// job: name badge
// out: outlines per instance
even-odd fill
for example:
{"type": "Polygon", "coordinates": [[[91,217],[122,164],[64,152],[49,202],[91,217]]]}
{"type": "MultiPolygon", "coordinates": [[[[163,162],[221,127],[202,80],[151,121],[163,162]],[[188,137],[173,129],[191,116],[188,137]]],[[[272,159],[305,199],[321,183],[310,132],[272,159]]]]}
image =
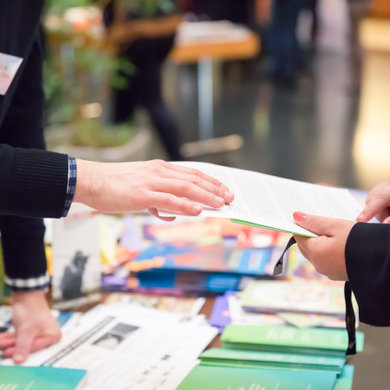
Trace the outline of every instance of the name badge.
{"type": "Polygon", "coordinates": [[[2,53],[0,53],[0,95],[5,95],[11,84],[14,78],[16,73],[20,66],[23,60],[22,58],[2,53]]]}

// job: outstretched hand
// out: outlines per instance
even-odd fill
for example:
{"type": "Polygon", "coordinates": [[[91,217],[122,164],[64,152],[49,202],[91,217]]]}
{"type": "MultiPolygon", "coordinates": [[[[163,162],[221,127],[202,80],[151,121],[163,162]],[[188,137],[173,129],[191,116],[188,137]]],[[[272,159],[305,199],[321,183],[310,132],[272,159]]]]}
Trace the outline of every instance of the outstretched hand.
{"type": "Polygon", "coordinates": [[[366,200],[366,205],[364,209],[357,218],[357,221],[362,222],[366,222],[370,221],[375,216],[380,222],[385,223],[390,223],[390,177],[388,177],[373,188],[369,193],[366,200]]]}
{"type": "Polygon", "coordinates": [[[83,203],[102,212],[122,212],[149,209],[152,214],[159,217],[157,209],[163,209],[192,216],[200,214],[202,210],[201,204],[215,208],[219,208],[233,200],[234,196],[226,186],[219,181],[207,175],[196,169],[181,166],[160,160],[155,160],[143,162],[115,163],[100,163],[81,160],[77,160],[77,168],[78,172],[76,189],[74,201],[83,203]]]}
{"type": "Polygon", "coordinates": [[[318,237],[312,238],[294,235],[299,248],[302,253],[313,265],[318,272],[327,276],[333,280],[348,280],[345,259],[345,249],[347,238],[354,222],[350,221],[310,215],[299,212],[294,212],[294,219],[296,224],[318,235],[318,237]]]}
{"type": "Polygon", "coordinates": [[[34,291],[30,292],[12,293],[13,322],[14,332],[8,332],[0,333],[0,347],[3,357],[12,358],[15,364],[21,364],[27,359],[30,353],[38,351],[51,345],[57,342],[61,339],[61,331],[57,322],[51,313],[43,291],[34,291]]]}

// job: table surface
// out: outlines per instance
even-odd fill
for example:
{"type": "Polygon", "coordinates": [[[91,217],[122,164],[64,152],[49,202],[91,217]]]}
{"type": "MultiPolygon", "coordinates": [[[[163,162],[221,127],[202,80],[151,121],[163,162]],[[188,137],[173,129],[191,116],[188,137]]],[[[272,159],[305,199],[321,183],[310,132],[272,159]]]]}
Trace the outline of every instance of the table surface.
{"type": "Polygon", "coordinates": [[[250,58],[255,56],[259,53],[260,47],[260,40],[257,34],[249,31],[246,40],[236,40],[216,42],[200,42],[189,44],[176,44],[172,50],[170,57],[171,60],[177,63],[191,63],[196,62],[200,59],[204,58],[208,58],[222,60],[229,60],[250,58]]]}
{"type": "MultiPolygon", "coordinates": [[[[347,363],[355,365],[353,390],[365,390],[369,389],[376,390],[386,390],[390,388],[389,351],[390,353],[390,327],[386,328],[381,328],[360,324],[358,330],[363,332],[365,336],[364,350],[356,355],[349,358],[347,363]]],[[[200,312],[208,318],[210,317],[214,303],[215,298],[206,298],[205,303],[200,312]]],[[[222,346],[220,337],[218,334],[209,344],[208,348],[222,346]]],[[[77,310],[86,311],[91,309],[94,305],[88,304],[77,310]]],[[[108,292],[103,292],[102,297],[102,303],[106,299],[109,294],[108,292]]]]}

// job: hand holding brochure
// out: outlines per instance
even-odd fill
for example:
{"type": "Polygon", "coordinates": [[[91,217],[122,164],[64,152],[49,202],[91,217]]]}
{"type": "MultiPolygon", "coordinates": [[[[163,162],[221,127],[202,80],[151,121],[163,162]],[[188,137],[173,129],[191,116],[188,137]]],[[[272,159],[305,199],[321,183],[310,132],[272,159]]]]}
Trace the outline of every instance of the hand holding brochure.
{"type": "MultiPolygon", "coordinates": [[[[235,195],[234,201],[230,204],[218,209],[204,207],[202,216],[229,218],[236,222],[249,224],[315,238],[315,234],[296,225],[293,219],[293,212],[298,211],[328,217],[351,220],[355,220],[362,208],[359,202],[345,189],[336,188],[302,182],[278,177],[256,172],[199,162],[177,162],[176,164],[197,169],[223,182],[235,195]]],[[[173,215],[168,212],[164,215],[173,215]]]]}

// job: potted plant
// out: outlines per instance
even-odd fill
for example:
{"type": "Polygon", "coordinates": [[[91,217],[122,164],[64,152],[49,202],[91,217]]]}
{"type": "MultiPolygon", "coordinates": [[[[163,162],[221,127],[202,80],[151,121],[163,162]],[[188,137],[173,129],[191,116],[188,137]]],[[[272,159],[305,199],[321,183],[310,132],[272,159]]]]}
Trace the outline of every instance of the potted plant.
{"type": "Polygon", "coordinates": [[[46,14],[45,22],[49,47],[49,55],[44,66],[44,84],[47,101],[46,137],[49,148],[82,158],[106,161],[117,161],[146,159],[151,136],[148,130],[136,126],[134,121],[119,125],[112,125],[107,122],[109,107],[109,97],[110,85],[125,86],[126,81],[118,75],[117,71],[133,72],[132,64],[116,57],[102,46],[104,32],[101,20],[101,10],[86,0],[50,0],[46,14]]]}

